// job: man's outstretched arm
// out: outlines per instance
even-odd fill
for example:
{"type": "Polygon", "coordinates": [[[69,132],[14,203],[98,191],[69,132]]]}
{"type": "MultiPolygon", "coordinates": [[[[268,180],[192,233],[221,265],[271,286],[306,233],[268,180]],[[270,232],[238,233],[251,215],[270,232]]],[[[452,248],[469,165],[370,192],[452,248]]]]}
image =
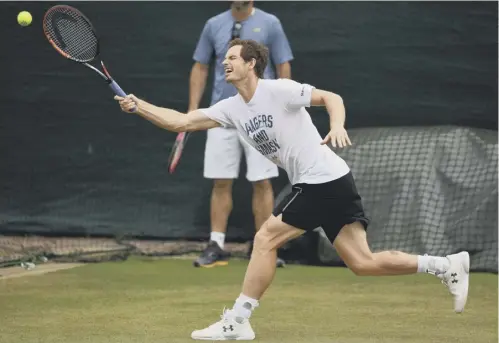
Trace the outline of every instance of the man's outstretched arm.
{"type": "Polygon", "coordinates": [[[180,132],[199,131],[221,126],[221,124],[211,119],[202,112],[198,110],[190,112],[186,114],[170,109],[159,107],[151,104],[132,95],[128,95],[124,98],[119,96],[115,96],[114,99],[119,101],[120,107],[124,112],[137,114],[148,120],[157,126],[172,132],[180,132]]]}

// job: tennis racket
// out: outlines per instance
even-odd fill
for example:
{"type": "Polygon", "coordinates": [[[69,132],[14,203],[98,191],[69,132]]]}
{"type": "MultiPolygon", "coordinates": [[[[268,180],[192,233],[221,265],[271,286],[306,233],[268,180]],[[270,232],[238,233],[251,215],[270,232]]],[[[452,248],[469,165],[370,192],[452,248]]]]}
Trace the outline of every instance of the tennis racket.
{"type": "Polygon", "coordinates": [[[190,136],[191,132],[182,132],[177,135],[177,136],[174,144],[171,151],[168,162],[168,169],[171,175],[174,173],[180,161],[185,145],[187,141],[190,136]]]}
{"type": "Polygon", "coordinates": [[[100,50],[99,39],[93,26],[87,17],[77,9],[66,5],[57,5],[50,8],[45,14],[43,21],[43,30],[46,37],[51,44],[60,54],[66,58],[79,63],[93,70],[105,80],[114,93],[125,98],[126,94],[114,80],[110,75],[102,60],[100,61],[102,70],[100,70],[89,64],[99,56],[100,50]]]}

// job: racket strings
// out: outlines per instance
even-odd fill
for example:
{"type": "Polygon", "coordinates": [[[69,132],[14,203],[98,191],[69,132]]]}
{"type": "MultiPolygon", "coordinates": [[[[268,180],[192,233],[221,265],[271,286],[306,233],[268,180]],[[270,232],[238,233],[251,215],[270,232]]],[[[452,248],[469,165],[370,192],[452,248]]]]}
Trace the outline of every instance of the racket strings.
{"type": "Polygon", "coordinates": [[[61,6],[46,14],[44,21],[45,32],[54,45],[65,53],[67,57],[80,62],[87,62],[93,60],[98,53],[98,40],[90,23],[80,14],[69,8],[61,6]]]}

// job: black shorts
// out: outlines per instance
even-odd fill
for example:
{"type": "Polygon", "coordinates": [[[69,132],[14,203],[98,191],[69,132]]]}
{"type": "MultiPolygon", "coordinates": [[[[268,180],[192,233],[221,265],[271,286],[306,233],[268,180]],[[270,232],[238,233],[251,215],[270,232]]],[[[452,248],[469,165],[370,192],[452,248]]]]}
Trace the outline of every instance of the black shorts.
{"type": "Polygon", "coordinates": [[[297,184],[292,186],[292,190],[275,208],[273,212],[274,216],[279,216],[282,212],[282,221],[297,228],[308,231],[313,230],[318,227],[322,227],[330,241],[333,242],[341,229],[344,225],[359,221],[366,230],[369,224],[369,220],[364,212],[360,195],[358,193],[352,173],[351,172],[338,179],[326,183],[318,184],[297,184]]]}

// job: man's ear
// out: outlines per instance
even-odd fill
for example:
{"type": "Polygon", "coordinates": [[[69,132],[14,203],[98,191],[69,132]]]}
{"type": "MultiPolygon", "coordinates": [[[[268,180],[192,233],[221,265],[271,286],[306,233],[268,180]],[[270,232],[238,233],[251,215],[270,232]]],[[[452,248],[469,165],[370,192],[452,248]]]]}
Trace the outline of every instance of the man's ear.
{"type": "Polygon", "coordinates": [[[250,68],[253,69],[255,68],[256,64],[256,59],[254,58],[252,58],[250,62],[250,68]]]}

